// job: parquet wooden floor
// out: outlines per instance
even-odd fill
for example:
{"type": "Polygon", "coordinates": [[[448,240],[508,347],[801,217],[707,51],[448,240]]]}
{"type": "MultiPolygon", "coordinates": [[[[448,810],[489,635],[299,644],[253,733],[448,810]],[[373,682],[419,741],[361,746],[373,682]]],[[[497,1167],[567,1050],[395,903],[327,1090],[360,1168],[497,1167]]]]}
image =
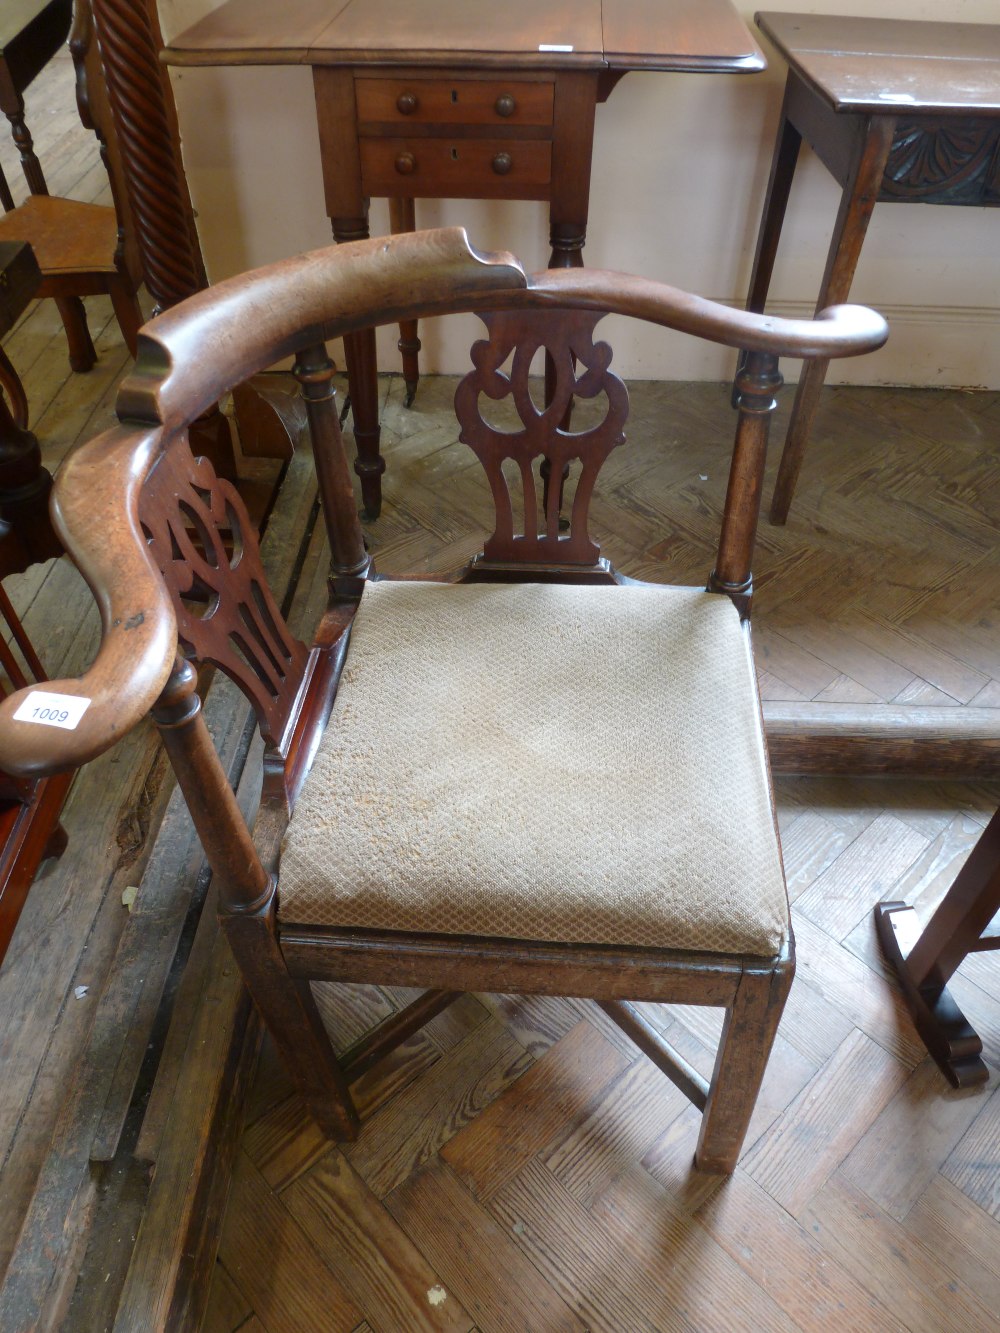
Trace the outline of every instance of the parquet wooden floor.
{"type": "MultiPolygon", "coordinates": [[[[952,1093],[925,1057],[879,960],[869,910],[876,898],[897,896],[931,909],[1000,799],[1000,786],[929,782],[782,779],[777,795],[799,950],[799,969],[740,1169],[726,1182],[691,1172],[696,1115],[598,1010],[582,1002],[466,996],[360,1084],[364,1131],[346,1152],[328,1148],[307,1120],[269,1046],[264,1048],[227,1211],[206,1331],[547,1330],[996,1329],[1000,1307],[1000,1093],[952,1093]]],[[[762,526],[755,621],[762,691],[771,699],[895,700],[937,705],[1000,704],[1000,637],[995,542],[1000,395],[873,389],[829,389],[788,528],[762,526]]],[[[628,573],[698,582],[710,567],[709,537],[721,507],[733,421],[724,385],[634,385],[630,445],[612,456],[595,516],[609,555],[628,573]]],[[[370,532],[382,569],[449,567],[473,552],[486,500],[466,452],[443,421],[451,385],[427,380],[411,412],[402,410],[399,380],[386,379],[386,511],[370,532]]],[[[47,463],[105,424],[125,357],[106,303],[88,302],[103,358],[91,376],[71,376],[52,303],[37,306],[7,344],[24,376],[47,463]]],[[[85,1008],[48,987],[36,996],[35,1031],[54,1023],[68,1054],[57,1075],[1,1020],[0,1139],[5,1188],[0,1240],[9,1244],[72,1059],[69,1029],[85,1008]]],[[[61,561],[16,583],[15,599],[54,670],[87,661],[96,626],[78,579],[61,561]]],[[[49,872],[44,921],[29,900],[22,939],[42,942],[49,974],[66,984],[88,932],[67,939],[64,920],[86,886],[49,872]]],[[[953,989],[985,1041],[989,1066],[1000,1069],[1000,960],[981,954],[964,964],[953,989]]],[[[397,990],[322,988],[323,1012],[340,1047],[406,998],[397,990]]],[[[719,1027],[711,1010],[649,1010],[703,1074],[719,1027]]],[[[25,950],[8,957],[0,989],[12,1002],[31,982],[25,950]]],[[[94,847],[86,878],[97,883],[121,854],[110,822],[106,849],[94,847]]],[[[101,785],[76,783],[74,818],[81,827],[101,785]]],[[[53,111],[51,141],[58,144],[70,122],[53,111]]],[[[0,158],[14,186],[19,176],[2,141],[0,158]]]]}

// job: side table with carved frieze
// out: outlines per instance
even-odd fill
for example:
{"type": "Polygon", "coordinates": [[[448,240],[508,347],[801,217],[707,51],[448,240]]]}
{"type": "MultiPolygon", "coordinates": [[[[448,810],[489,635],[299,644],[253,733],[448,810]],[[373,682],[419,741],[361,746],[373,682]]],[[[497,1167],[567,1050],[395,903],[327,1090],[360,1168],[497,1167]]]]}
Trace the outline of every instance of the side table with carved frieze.
{"type": "MultiPolygon", "coordinates": [[[[995,207],[1000,205],[1000,26],[760,12],[755,21],[788,63],[788,76],[756,250],[747,305],[752,311],[763,312],[801,142],[806,140],[843,189],[817,302],[817,309],[847,301],[871,214],[877,201],[995,207]]],[[[828,364],[817,360],[802,370],[772,500],[771,521],[783,524],[788,514],[828,364]]]]}

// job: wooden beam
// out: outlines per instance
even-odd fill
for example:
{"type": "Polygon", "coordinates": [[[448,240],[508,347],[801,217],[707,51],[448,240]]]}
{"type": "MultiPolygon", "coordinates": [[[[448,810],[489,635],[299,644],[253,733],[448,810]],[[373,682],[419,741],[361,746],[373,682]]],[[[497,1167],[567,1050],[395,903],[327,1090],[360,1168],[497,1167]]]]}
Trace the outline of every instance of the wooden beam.
{"type": "Polygon", "coordinates": [[[854,775],[895,775],[976,779],[1000,777],[1000,708],[952,707],[765,702],[763,708],[765,730],[773,772],[783,775],[849,774],[854,775]]]}

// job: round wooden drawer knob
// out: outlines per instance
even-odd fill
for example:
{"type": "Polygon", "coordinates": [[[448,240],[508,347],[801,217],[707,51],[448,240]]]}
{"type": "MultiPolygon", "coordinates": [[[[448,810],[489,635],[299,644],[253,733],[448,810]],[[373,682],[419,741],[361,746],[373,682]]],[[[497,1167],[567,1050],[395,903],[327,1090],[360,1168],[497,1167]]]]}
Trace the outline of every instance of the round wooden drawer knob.
{"type": "Polygon", "coordinates": [[[495,173],[499,175],[507,175],[511,170],[513,164],[511,154],[502,151],[497,153],[492,160],[492,168],[495,173]]]}
{"type": "Polygon", "coordinates": [[[508,93],[500,95],[496,100],[495,105],[495,110],[498,115],[504,118],[510,117],[516,111],[516,103],[514,97],[508,93]]]}
{"type": "Polygon", "coordinates": [[[403,115],[411,115],[415,113],[419,104],[417,96],[412,92],[407,91],[400,94],[396,102],[397,110],[403,115]]]}
{"type": "Polygon", "coordinates": [[[406,175],[412,174],[416,168],[416,161],[412,152],[402,152],[395,158],[395,166],[396,170],[399,174],[406,175]]]}

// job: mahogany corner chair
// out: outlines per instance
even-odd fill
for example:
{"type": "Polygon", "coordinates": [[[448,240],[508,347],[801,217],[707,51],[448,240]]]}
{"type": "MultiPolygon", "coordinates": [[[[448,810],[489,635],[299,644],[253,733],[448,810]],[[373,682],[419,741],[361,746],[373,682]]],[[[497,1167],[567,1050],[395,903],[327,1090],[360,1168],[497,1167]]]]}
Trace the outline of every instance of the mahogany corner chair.
{"type": "Polygon", "coordinates": [[[73,730],[13,720],[25,691],[0,704],[0,765],[30,775],[79,765],[107,748],[152,709],[217,881],[222,922],[248,987],[313,1117],[332,1139],[352,1139],[359,1128],[350,1082],[465,990],[592,997],[704,1112],[696,1159],[707,1170],[731,1172],[738,1157],[794,970],[793,944],[749,639],[750,565],[779,355],[838,358],[878,347],[887,335],[882,318],[858,306],[827,311],[812,321],[788,321],[732,310],[650,281],[582,268],[527,276],[509,255],[477,255],[459,228],[342,245],[279,263],[202,292],[144,327],[137,364],[118,396],[120,424],[77,452],[61,469],[54,508],[59,530],[103,608],[104,641],[89,672],[50,686],[82,714],[73,730]],[[496,506],[496,528],[468,568],[436,579],[377,580],[365,548],[335,406],[326,340],[365,326],[461,311],[480,312],[488,330],[455,397],[461,436],[483,464],[496,506]],[[587,510],[598,469],[623,439],[628,396],[593,328],[607,311],[628,315],[750,351],[741,377],[738,426],[717,559],[705,589],[642,584],[615,573],[587,528],[587,510]],[[234,385],[291,353],[306,402],[331,553],[329,604],[311,648],[292,636],[265,581],[254,537],[236,491],[189,451],[186,426],[234,385]],[[207,660],[228,674],[251,699],[268,749],[254,836],[245,824],[203,721],[194,665],[207,660]],[[322,1025],[309,980],[386,983],[429,990],[337,1061],[322,1025]],[[726,1019],[710,1081],[676,1057],[634,1003],[646,1001],[722,1006],[726,1019]],[[555,480],[571,467],[576,487],[562,531],[558,484],[537,501],[541,459],[555,480]],[[548,408],[534,403],[526,375],[536,349],[549,353],[548,408]],[[512,399],[522,426],[490,426],[480,413],[482,400],[512,399]],[[565,425],[570,398],[601,400],[599,425],[565,425]],[[519,533],[503,462],[512,459],[528,519],[519,533]]]}

